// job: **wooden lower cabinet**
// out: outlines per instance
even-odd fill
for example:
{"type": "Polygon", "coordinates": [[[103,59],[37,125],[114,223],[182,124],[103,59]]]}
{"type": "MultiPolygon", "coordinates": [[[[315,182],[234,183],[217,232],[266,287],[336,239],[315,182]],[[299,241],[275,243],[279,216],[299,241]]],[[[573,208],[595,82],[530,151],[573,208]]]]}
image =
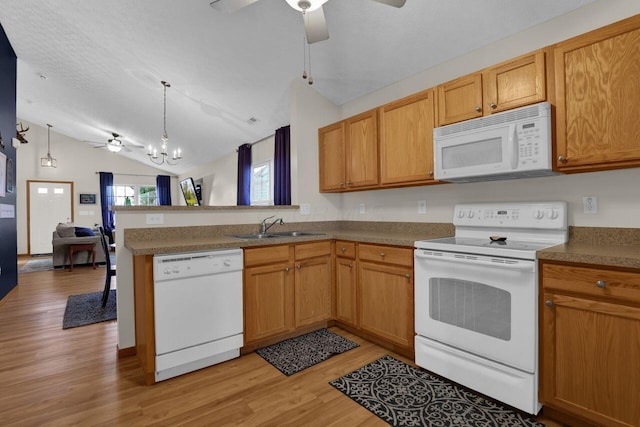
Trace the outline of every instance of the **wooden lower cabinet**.
{"type": "Polygon", "coordinates": [[[295,326],[299,327],[327,320],[332,317],[332,278],[331,257],[329,255],[296,261],[295,282],[295,326]]]}
{"type": "MultiPolygon", "coordinates": [[[[398,265],[366,261],[362,259],[362,249],[359,263],[358,274],[357,297],[359,328],[404,348],[413,349],[414,345],[414,306],[413,283],[412,250],[408,249],[399,249],[406,252],[409,265],[398,265]]],[[[379,252],[386,254],[392,251],[398,251],[398,248],[387,248],[378,246],[379,252]]],[[[360,245],[361,247],[372,248],[372,245],[360,245]]]]}
{"type": "Polygon", "coordinates": [[[340,321],[352,326],[357,326],[356,307],[356,294],[357,272],[357,265],[354,259],[336,257],[336,281],[335,285],[336,295],[336,320],[340,321]]]}
{"type": "Polygon", "coordinates": [[[640,272],[636,273],[571,265],[565,265],[544,263],[542,267],[542,283],[541,374],[540,397],[543,404],[563,413],[572,415],[589,423],[606,426],[640,426],[640,370],[637,365],[640,358],[640,272]]]}
{"type": "Polygon", "coordinates": [[[256,340],[291,331],[294,327],[294,276],[292,265],[280,264],[247,268],[244,273],[244,303],[245,323],[244,328],[245,342],[251,342],[256,340]]]}

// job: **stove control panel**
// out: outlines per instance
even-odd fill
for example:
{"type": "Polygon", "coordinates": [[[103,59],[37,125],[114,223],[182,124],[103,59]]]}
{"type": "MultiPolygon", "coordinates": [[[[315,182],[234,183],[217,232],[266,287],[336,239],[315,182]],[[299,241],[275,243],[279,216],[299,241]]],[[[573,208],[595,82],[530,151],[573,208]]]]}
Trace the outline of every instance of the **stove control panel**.
{"type": "Polygon", "coordinates": [[[456,227],[460,226],[467,227],[520,228],[567,229],[567,202],[557,202],[517,202],[461,204],[455,206],[453,223],[456,227]]]}

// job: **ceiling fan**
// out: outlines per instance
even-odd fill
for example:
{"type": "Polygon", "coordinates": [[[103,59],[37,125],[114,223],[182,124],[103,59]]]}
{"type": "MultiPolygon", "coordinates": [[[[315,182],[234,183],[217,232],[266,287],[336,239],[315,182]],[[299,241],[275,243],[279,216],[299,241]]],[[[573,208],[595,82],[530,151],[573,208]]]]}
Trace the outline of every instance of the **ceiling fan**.
{"type": "MultiPolygon", "coordinates": [[[[306,35],[307,43],[311,44],[328,39],[329,37],[322,5],[329,0],[285,0],[294,9],[302,12],[306,35]]],[[[209,4],[214,9],[229,13],[234,12],[259,0],[214,0],[209,4]]],[[[406,0],[372,0],[384,4],[399,8],[405,4],[406,0]]]]}
{"type": "Polygon", "coordinates": [[[93,148],[106,148],[110,151],[116,153],[123,149],[127,152],[133,151],[128,147],[138,148],[142,148],[144,147],[132,144],[126,144],[121,141],[124,137],[112,131],[113,138],[108,139],[106,143],[102,142],[84,141],[92,144],[98,144],[93,148]]]}

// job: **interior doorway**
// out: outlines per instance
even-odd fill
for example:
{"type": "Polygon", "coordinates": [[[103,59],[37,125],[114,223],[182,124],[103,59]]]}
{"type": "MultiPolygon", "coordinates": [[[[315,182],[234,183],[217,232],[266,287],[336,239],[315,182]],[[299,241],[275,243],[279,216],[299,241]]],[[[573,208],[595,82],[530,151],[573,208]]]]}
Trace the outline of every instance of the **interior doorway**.
{"type": "Polygon", "coordinates": [[[52,233],[60,222],[73,222],[73,182],[67,181],[37,181],[27,180],[27,216],[28,250],[30,255],[52,253],[52,233]]]}

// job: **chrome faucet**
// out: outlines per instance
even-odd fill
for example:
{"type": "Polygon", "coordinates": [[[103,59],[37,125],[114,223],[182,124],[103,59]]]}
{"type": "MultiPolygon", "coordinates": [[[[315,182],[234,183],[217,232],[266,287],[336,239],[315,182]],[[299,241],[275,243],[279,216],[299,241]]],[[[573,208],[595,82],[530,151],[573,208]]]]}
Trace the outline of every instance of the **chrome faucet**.
{"type": "Polygon", "coordinates": [[[259,225],[261,226],[260,233],[263,234],[267,233],[267,232],[271,227],[277,223],[281,224],[279,225],[284,225],[283,219],[279,218],[275,220],[269,225],[268,226],[266,222],[267,220],[275,217],[275,215],[273,215],[262,220],[261,224],[259,225]]]}

